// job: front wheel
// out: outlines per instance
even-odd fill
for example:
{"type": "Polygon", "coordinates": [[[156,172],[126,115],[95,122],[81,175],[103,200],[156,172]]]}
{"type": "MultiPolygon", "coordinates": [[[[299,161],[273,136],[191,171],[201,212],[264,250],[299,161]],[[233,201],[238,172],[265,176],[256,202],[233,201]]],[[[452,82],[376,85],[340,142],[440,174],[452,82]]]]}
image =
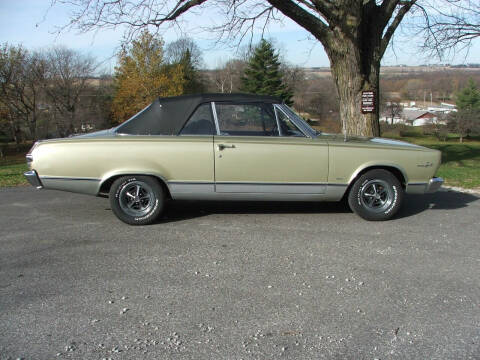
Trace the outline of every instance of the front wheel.
{"type": "Polygon", "coordinates": [[[380,169],[375,169],[367,172],[358,178],[350,190],[348,197],[348,202],[351,209],[362,218],[372,221],[378,221],[387,220],[394,216],[400,208],[403,201],[403,189],[398,179],[393,174],[388,171],[380,169]]]}
{"type": "Polygon", "coordinates": [[[145,225],[154,222],[162,212],[164,205],[164,192],[162,187],[156,179],[146,176],[126,176],[115,180],[111,187],[109,195],[112,210],[117,217],[122,221],[131,225],[145,225]]]}

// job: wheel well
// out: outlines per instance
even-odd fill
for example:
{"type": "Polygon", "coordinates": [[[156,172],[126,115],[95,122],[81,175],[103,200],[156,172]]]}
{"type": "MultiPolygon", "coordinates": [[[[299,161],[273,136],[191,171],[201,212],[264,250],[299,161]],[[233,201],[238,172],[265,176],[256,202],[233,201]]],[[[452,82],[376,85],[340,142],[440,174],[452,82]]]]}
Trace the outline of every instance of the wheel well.
{"type": "Polygon", "coordinates": [[[380,166],[371,166],[361,170],[350,183],[344,195],[344,199],[349,193],[351,188],[357,179],[363,175],[365,173],[371,170],[378,169],[382,169],[388,171],[394,175],[398,180],[401,184],[403,189],[405,190],[406,186],[406,180],[404,176],[401,171],[397,168],[390,166],[384,166],[378,165],[380,166]]]}
{"type": "Polygon", "coordinates": [[[156,179],[160,184],[165,192],[166,197],[170,199],[171,199],[171,195],[168,187],[163,179],[159,177],[154,175],[136,174],[132,173],[134,174],[126,174],[116,175],[109,178],[102,183],[99,191],[98,196],[104,197],[108,197],[110,189],[114,181],[121,177],[128,176],[138,175],[139,176],[148,176],[156,179]]]}

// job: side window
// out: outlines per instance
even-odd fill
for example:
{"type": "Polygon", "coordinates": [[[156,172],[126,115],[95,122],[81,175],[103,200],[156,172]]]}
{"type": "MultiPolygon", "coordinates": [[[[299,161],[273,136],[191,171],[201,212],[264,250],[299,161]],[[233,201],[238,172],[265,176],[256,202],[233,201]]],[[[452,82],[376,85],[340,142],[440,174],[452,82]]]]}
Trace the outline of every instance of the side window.
{"type": "Polygon", "coordinates": [[[280,128],[281,136],[300,137],[304,137],[304,135],[290,119],[289,117],[277,108],[275,108],[280,128]]]}
{"type": "Polygon", "coordinates": [[[268,104],[228,104],[216,103],[215,106],[221,135],[242,136],[279,136],[277,124],[273,110],[273,106],[268,104]]]}
{"type": "Polygon", "coordinates": [[[199,106],[191,116],[183,128],[180,132],[180,135],[215,135],[216,131],[213,120],[212,112],[210,103],[206,103],[199,106]]]}

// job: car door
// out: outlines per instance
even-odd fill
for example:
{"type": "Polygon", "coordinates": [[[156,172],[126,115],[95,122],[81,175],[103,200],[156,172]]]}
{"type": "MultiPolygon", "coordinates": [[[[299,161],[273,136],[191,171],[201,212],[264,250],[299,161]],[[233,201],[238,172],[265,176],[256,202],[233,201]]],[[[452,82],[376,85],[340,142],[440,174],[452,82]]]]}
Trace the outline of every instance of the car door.
{"type": "Polygon", "coordinates": [[[328,174],[328,144],[316,138],[307,137],[280,108],[272,104],[256,103],[215,103],[214,108],[218,135],[214,135],[215,179],[215,192],[220,193],[264,193],[295,194],[325,194],[328,174]]]}

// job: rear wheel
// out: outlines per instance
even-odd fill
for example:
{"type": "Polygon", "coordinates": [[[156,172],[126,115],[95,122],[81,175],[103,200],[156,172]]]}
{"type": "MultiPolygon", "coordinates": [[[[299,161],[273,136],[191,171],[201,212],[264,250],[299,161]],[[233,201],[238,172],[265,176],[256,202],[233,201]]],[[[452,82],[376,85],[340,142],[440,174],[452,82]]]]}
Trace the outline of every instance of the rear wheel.
{"type": "Polygon", "coordinates": [[[367,172],[358,178],[350,190],[348,197],[348,202],[351,209],[362,218],[372,221],[378,221],[387,220],[394,216],[400,208],[403,201],[403,189],[398,179],[391,173],[385,170],[379,169],[375,169],[367,172]]]}
{"type": "Polygon", "coordinates": [[[112,210],[117,217],[122,221],[131,225],[145,225],[154,222],[162,212],[164,205],[164,192],[162,187],[156,179],[146,176],[126,176],[118,179],[112,184],[109,195],[112,210]]]}

